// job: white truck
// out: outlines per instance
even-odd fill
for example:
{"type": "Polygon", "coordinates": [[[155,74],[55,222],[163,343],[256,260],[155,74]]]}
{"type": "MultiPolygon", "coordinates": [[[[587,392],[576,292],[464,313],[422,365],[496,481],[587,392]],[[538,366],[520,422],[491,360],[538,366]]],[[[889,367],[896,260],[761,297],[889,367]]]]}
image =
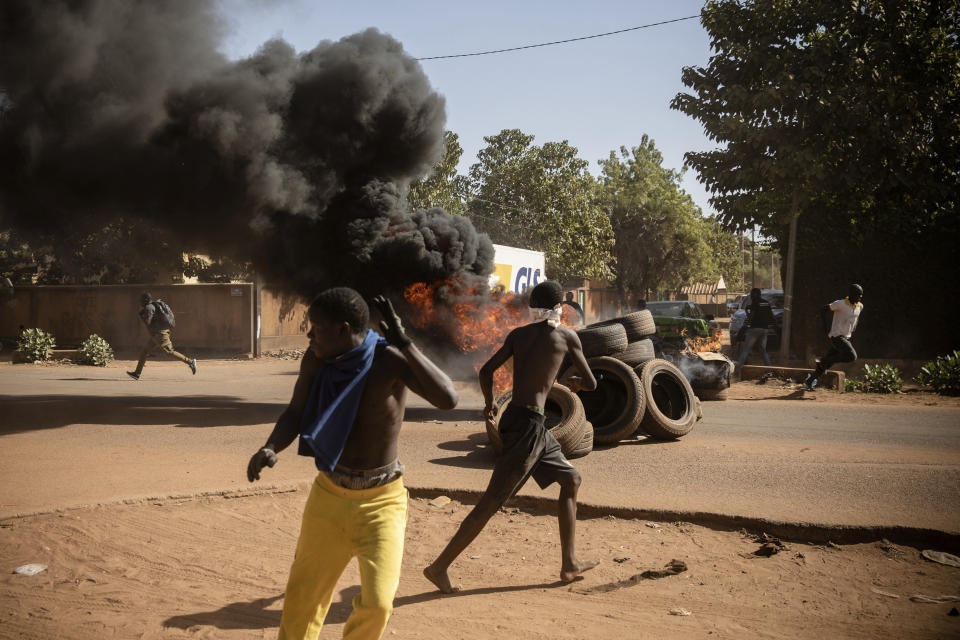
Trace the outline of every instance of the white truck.
{"type": "Polygon", "coordinates": [[[526,288],[535,286],[540,282],[547,279],[545,273],[545,261],[543,252],[494,244],[494,269],[489,281],[491,289],[501,285],[505,292],[522,293],[526,288]]]}

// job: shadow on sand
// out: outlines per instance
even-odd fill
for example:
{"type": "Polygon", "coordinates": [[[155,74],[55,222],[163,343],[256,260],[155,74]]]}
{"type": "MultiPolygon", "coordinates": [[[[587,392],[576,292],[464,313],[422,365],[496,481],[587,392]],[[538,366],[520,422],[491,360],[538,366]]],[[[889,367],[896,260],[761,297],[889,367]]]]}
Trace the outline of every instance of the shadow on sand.
{"type": "MultiPolygon", "coordinates": [[[[226,630],[279,628],[281,616],[281,610],[267,610],[267,607],[283,598],[283,593],[277,596],[249,601],[232,603],[213,611],[174,616],[164,621],[164,626],[186,630],[196,626],[209,626],[226,630]]],[[[426,602],[437,599],[524,591],[528,590],[563,587],[570,587],[569,583],[558,581],[547,583],[468,589],[449,594],[443,594],[436,590],[394,598],[394,608],[426,602]]],[[[326,624],[344,624],[351,614],[353,598],[360,594],[360,586],[354,585],[341,590],[336,601],[332,603],[325,619],[326,624]]]]}
{"type": "Polygon", "coordinates": [[[0,436],[9,434],[64,427],[73,424],[115,425],[119,426],[172,425],[191,428],[252,425],[275,422],[287,404],[247,402],[240,398],[229,396],[190,396],[176,397],[67,395],[13,396],[0,395],[0,404],[3,408],[4,419],[0,423],[0,436]]]}

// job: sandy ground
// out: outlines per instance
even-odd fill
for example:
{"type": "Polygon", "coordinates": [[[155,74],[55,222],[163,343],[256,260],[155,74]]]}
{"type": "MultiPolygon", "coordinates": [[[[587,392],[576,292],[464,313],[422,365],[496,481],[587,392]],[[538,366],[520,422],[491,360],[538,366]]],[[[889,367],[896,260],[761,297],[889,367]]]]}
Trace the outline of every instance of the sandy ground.
{"type": "Polygon", "coordinates": [[[753,380],[733,382],[728,392],[728,400],[779,400],[826,404],[837,404],[874,406],[879,405],[912,407],[926,406],[939,407],[960,407],[960,397],[943,396],[927,391],[922,391],[914,385],[907,385],[902,393],[894,394],[885,394],[854,392],[841,392],[828,389],[821,389],[811,392],[804,391],[799,384],[789,380],[773,379],[763,383],[753,380]]]}
{"type": "MultiPolygon", "coordinates": [[[[960,635],[960,618],[948,614],[958,603],[912,602],[911,596],[958,595],[959,569],[929,562],[916,549],[877,542],[835,548],[791,541],[772,558],[752,555],[761,545],[745,532],[717,531],[696,525],[599,517],[578,522],[578,554],[602,563],[571,586],[557,582],[559,559],[556,519],[551,515],[506,507],[450,570],[462,592],[442,597],[419,573],[451,536],[469,507],[456,501],[437,508],[425,498],[412,498],[403,574],[386,637],[411,638],[704,638],[945,638],[960,635]],[[659,569],[675,558],[687,564],[687,572],[656,579],[642,577],[643,571],[659,569]],[[691,615],[671,615],[681,608],[691,615]]],[[[0,535],[0,638],[275,638],[287,572],[298,530],[305,489],[289,492],[109,506],[4,521],[0,535]],[[47,570],[30,577],[9,572],[27,561],[47,564],[47,570]]],[[[342,576],[322,638],[339,638],[359,583],[355,563],[342,576]]]]}

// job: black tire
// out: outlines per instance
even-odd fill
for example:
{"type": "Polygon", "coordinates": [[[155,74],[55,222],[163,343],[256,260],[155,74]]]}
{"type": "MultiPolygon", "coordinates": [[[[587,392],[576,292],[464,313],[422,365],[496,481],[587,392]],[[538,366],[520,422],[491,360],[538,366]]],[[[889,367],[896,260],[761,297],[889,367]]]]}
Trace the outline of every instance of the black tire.
{"type": "Polygon", "coordinates": [[[655,334],[656,332],[656,326],[652,314],[649,310],[643,310],[637,311],[617,319],[617,321],[624,326],[628,339],[630,343],[636,342],[655,334]]]}
{"type": "MultiPolygon", "coordinates": [[[[588,359],[588,364],[598,380],[598,389],[593,392],[579,392],[588,421],[593,425],[594,443],[616,443],[634,433],[642,420],[646,403],[646,396],[637,376],[631,367],[613,357],[595,357],[588,359]],[[586,401],[583,395],[597,393],[606,395],[588,395],[586,401]],[[607,399],[601,403],[596,402],[598,397],[607,399]],[[611,387],[607,391],[602,387],[611,387]]],[[[573,375],[576,371],[568,370],[563,376],[573,375]]]]}
{"type": "Polygon", "coordinates": [[[656,439],[674,440],[690,432],[697,420],[696,411],[696,398],[690,385],[683,373],[673,364],[665,360],[657,359],[648,362],[640,367],[640,381],[648,400],[645,413],[639,428],[645,433],[656,439]]]}
{"type": "Polygon", "coordinates": [[[624,327],[616,322],[592,325],[576,332],[580,339],[584,355],[588,358],[592,357],[605,356],[623,351],[628,343],[624,327]]]}
{"type": "MultiPolygon", "coordinates": [[[[583,406],[578,397],[563,385],[554,384],[549,393],[545,405],[545,421],[544,425],[559,443],[565,456],[580,446],[589,423],[586,422],[583,406]]],[[[498,428],[499,419],[512,397],[512,390],[503,393],[494,400],[498,408],[498,412],[494,419],[485,421],[487,434],[491,445],[497,454],[502,453],[503,447],[498,428]]]]}
{"type": "Polygon", "coordinates": [[[585,426],[581,441],[575,448],[571,450],[569,454],[565,454],[568,459],[573,459],[585,456],[593,451],[594,433],[592,426],[589,422],[585,422],[585,426]]]}
{"type": "Polygon", "coordinates": [[[727,400],[728,396],[728,388],[716,389],[695,388],[694,391],[695,395],[702,401],[720,401],[727,400]]]}
{"type": "Polygon", "coordinates": [[[653,342],[649,338],[629,343],[627,347],[624,351],[614,354],[614,357],[630,366],[635,368],[637,366],[653,359],[656,357],[653,342]]]}

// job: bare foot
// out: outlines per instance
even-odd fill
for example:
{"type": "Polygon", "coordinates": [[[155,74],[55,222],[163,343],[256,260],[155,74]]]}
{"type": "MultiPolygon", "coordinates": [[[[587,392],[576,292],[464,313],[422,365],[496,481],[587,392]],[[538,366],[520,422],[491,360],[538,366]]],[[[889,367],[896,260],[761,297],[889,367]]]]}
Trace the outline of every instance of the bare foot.
{"type": "Polygon", "coordinates": [[[445,570],[440,570],[431,565],[423,569],[423,575],[443,593],[451,593],[458,592],[459,588],[452,586],[445,570]]]}
{"type": "Polygon", "coordinates": [[[560,574],[560,580],[565,583],[573,582],[579,575],[597,566],[600,563],[597,561],[588,561],[584,562],[578,562],[571,568],[562,570],[560,574]]]}

